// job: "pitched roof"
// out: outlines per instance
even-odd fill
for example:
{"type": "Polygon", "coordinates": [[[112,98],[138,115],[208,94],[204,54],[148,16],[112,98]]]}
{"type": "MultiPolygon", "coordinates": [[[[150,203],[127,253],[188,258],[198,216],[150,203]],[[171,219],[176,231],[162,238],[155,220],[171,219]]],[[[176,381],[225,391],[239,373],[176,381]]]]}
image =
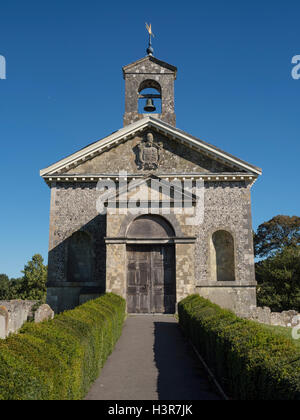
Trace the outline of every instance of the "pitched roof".
{"type": "Polygon", "coordinates": [[[176,141],[178,141],[186,146],[222,161],[226,164],[255,175],[257,176],[263,174],[261,169],[234,156],[177,128],[151,116],[147,116],[142,119],[127,126],[113,133],[107,137],[92,144],[40,171],[40,176],[45,177],[69,170],[70,166],[77,165],[86,161],[120,143],[123,142],[148,128],[156,130],[176,141]]]}
{"type": "Polygon", "coordinates": [[[156,58],[152,56],[147,56],[138,60],[123,67],[123,75],[125,78],[125,73],[130,73],[130,70],[148,61],[150,61],[164,68],[169,70],[173,73],[175,73],[175,80],[178,68],[174,66],[156,58]]]}

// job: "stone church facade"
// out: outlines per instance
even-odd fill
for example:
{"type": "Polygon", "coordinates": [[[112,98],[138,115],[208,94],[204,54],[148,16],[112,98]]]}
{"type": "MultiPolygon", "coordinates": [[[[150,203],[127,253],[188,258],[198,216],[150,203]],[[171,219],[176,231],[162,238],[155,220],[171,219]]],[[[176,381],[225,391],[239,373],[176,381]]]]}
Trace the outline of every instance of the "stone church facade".
{"type": "Polygon", "coordinates": [[[198,293],[220,305],[238,312],[256,304],[256,286],[254,266],[251,207],[251,187],[261,173],[260,169],[229,154],[177,128],[174,105],[174,87],[177,71],[175,67],[149,55],[123,68],[125,83],[125,104],[124,127],[114,133],[41,171],[41,175],[51,190],[48,288],[47,303],[57,312],[72,308],[107,291],[119,294],[127,300],[128,313],[174,313],[178,302],[189,294],[198,293]],[[138,103],[147,101],[152,113],[141,113],[138,103]],[[157,114],[154,110],[153,100],[161,104],[157,114]],[[199,210],[200,217],[195,217],[199,210]]]}

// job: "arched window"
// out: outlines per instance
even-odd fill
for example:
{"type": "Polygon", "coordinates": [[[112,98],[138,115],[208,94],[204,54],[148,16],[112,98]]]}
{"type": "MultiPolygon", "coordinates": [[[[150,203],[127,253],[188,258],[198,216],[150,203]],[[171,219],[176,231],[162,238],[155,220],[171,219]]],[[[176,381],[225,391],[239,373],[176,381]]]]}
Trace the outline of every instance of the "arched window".
{"type": "Polygon", "coordinates": [[[148,79],[142,82],[138,90],[139,94],[139,99],[138,110],[139,114],[149,113],[162,114],[162,100],[161,87],[159,83],[153,80],[148,79]],[[146,105],[151,105],[151,102],[155,108],[149,107],[151,108],[145,110],[146,105]]]}
{"type": "Polygon", "coordinates": [[[220,230],[215,232],[212,236],[211,249],[211,268],[212,280],[219,281],[235,281],[235,267],[234,244],[234,239],[232,235],[228,232],[224,230],[220,230]]]}
{"type": "Polygon", "coordinates": [[[88,282],[92,281],[93,265],[93,255],[91,239],[87,233],[79,231],[75,233],[69,238],[68,247],[68,255],[67,278],[68,282],[88,282]]]}

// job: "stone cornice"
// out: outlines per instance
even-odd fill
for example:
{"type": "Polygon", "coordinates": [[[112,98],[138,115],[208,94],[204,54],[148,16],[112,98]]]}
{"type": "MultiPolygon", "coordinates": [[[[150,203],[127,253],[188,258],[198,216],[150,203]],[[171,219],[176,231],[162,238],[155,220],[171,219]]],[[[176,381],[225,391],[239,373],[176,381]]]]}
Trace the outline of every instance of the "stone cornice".
{"type": "Polygon", "coordinates": [[[207,285],[206,283],[200,284],[202,283],[197,284],[196,287],[197,289],[204,288],[248,288],[252,288],[257,286],[257,282],[252,282],[247,283],[237,282],[228,281],[228,282],[221,281],[221,282],[208,283],[207,285]]]}
{"type": "MultiPolygon", "coordinates": [[[[179,181],[191,180],[193,181],[202,180],[206,182],[236,182],[245,181],[253,184],[257,180],[257,176],[252,174],[236,173],[217,174],[205,173],[200,173],[198,174],[159,174],[159,178],[168,181],[181,180],[179,181]]],[[[43,176],[45,182],[49,185],[54,182],[67,183],[96,183],[103,180],[111,180],[115,182],[126,179],[128,182],[134,180],[143,180],[145,176],[144,174],[129,174],[125,176],[121,176],[118,174],[101,174],[96,175],[92,174],[76,175],[63,174],[61,175],[43,176]]]]}
{"type": "Polygon", "coordinates": [[[111,238],[105,238],[106,245],[107,244],[161,244],[191,244],[195,243],[197,238],[195,237],[184,237],[162,238],[122,238],[115,237],[111,238]]]}

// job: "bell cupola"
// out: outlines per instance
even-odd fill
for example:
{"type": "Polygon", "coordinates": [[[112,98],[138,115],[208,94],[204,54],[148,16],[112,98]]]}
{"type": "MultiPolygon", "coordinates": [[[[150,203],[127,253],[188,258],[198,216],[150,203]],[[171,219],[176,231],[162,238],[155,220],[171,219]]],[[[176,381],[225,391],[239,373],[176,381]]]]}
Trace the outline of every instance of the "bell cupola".
{"type": "Polygon", "coordinates": [[[151,42],[151,37],[152,33],[149,32],[149,45],[147,49],[147,56],[133,63],[123,67],[123,74],[125,81],[125,103],[124,126],[128,125],[143,118],[148,115],[151,115],[166,122],[171,125],[176,126],[176,119],[174,105],[174,81],[176,80],[177,68],[169,64],[158,59],[153,56],[154,52],[151,42]]]}

